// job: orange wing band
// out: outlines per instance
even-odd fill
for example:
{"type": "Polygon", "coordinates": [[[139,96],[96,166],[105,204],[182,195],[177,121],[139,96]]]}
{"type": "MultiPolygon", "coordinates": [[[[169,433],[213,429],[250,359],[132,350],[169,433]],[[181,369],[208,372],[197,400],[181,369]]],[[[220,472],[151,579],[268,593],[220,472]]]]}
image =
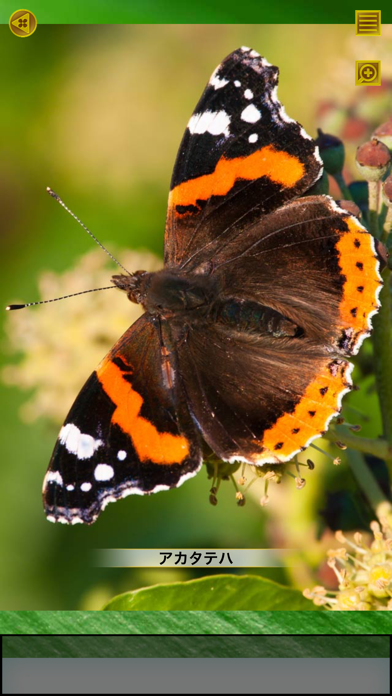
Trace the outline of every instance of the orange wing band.
{"type": "Polygon", "coordinates": [[[151,422],[139,415],[144,401],[140,394],[133,389],[129,382],[124,380],[121,369],[109,359],[98,368],[97,375],[103,389],[117,407],[113,413],[111,422],[120,426],[122,430],[130,436],[137,454],[141,461],[151,461],[156,464],[178,464],[184,461],[189,454],[189,441],[181,435],[174,435],[170,433],[160,433],[151,422]]]}
{"type": "MultiPolygon", "coordinates": [[[[314,439],[322,434],[327,427],[331,417],[338,414],[343,396],[352,386],[350,374],[353,366],[343,359],[326,363],[315,378],[309,385],[293,413],[281,416],[273,426],[265,432],[260,445],[263,449],[259,456],[255,457],[255,463],[287,461],[297,452],[303,449],[314,439]]],[[[371,328],[370,319],[379,307],[378,295],[382,282],[378,269],[379,263],[375,250],[373,238],[353,217],[348,216],[345,220],[348,230],[342,233],[337,232],[339,236],[336,246],[339,256],[339,265],[345,279],[339,317],[342,329],[351,332],[352,336],[350,351],[355,353],[363,338],[367,336],[371,328]]]]}
{"type": "Polygon", "coordinates": [[[218,162],[213,173],[183,182],[174,188],[169,195],[169,206],[181,206],[196,205],[198,200],[206,200],[213,196],[225,196],[239,179],[254,180],[266,175],[270,180],[283,186],[291,188],[303,177],[305,170],[303,163],[296,157],[285,152],[275,150],[272,145],[268,145],[248,156],[229,159],[222,157],[218,162]]]}
{"type": "Polygon", "coordinates": [[[357,341],[363,334],[368,335],[370,328],[369,319],[379,306],[378,295],[382,282],[378,270],[378,260],[375,252],[373,239],[354,218],[348,217],[345,221],[349,229],[348,233],[343,233],[336,245],[339,255],[339,264],[346,279],[343,289],[343,297],[340,307],[340,318],[342,322],[342,328],[351,328],[357,341]]]}
{"type": "Polygon", "coordinates": [[[325,430],[330,418],[339,412],[343,394],[350,390],[352,384],[350,374],[353,365],[343,360],[334,360],[324,364],[320,372],[307,388],[304,395],[295,408],[293,413],[283,414],[269,430],[265,431],[261,445],[264,449],[261,455],[255,458],[255,463],[260,464],[273,461],[278,462],[287,461],[297,452],[302,450],[314,439],[322,434],[325,430]]]}

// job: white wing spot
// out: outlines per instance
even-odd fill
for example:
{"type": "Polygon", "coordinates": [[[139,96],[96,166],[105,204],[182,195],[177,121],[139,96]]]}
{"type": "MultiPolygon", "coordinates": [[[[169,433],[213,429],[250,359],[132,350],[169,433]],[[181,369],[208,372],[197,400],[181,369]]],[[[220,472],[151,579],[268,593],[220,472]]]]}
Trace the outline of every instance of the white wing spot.
{"type": "Polygon", "coordinates": [[[223,88],[223,87],[229,83],[229,81],[225,79],[218,76],[218,72],[220,68],[220,66],[218,66],[218,67],[214,72],[211,77],[209,82],[210,86],[213,86],[215,90],[223,88]]]}
{"type": "Polygon", "coordinates": [[[235,80],[234,83],[235,87],[239,87],[241,86],[241,82],[237,80],[235,80]]]}
{"type": "Polygon", "coordinates": [[[73,491],[74,489],[74,485],[70,484],[66,486],[66,490],[69,491],[73,491]]]}
{"type": "Polygon", "coordinates": [[[61,472],[55,471],[57,472],[48,471],[45,477],[44,485],[48,484],[49,483],[55,483],[60,486],[63,486],[63,479],[60,473],[61,472]]]}
{"type": "Polygon", "coordinates": [[[118,460],[122,461],[125,460],[125,459],[127,455],[126,451],[122,450],[120,450],[119,452],[118,450],[117,456],[118,460]]]}
{"type": "Polygon", "coordinates": [[[94,472],[94,476],[97,481],[106,481],[111,479],[114,475],[114,470],[111,466],[107,464],[102,463],[97,465],[94,472]]]}
{"type": "Polygon", "coordinates": [[[87,459],[92,457],[94,453],[103,443],[101,439],[96,439],[90,435],[81,433],[79,429],[73,423],[68,423],[60,430],[59,440],[61,444],[65,446],[68,452],[76,455],[78,459],[87,459]]]}
{"type": "Polygon", "coordinates": [[[88,482],[83,482],[80,487],[83,492],[89,492],[91,489],[92,488],[92,484],[88,482]]]}
{"type": "Polygon", "coordinates": [[[253,143],[257,142],[259,136],[257,135],[259,134],[253,133],[255,134],[251,134],[248,139],[249,143],[253,143]]]}
{"type": "Polygon", "coordinates": [[[252,99],[253,99],[254,95],[253,93],[250,89],[246,89],[244,93],[245,98],[249,100],[252,99]]]}
{"type": "Polygon", "coordinates": [[[254,123],[261,119],[261,114],[259,110],[252,104],[251,104],[245,108],[242,112],[241,115],[241,119],[249,123],[254,123]]]}
{"type": "Polygon", "coordinates": [[[225,111],[213,112],[208,110],[203,113],[197,114],[193,114],[188,124],[188,128],[191,134],[202,134],[207,132],[213,135],[224,135],[228,138],[229,134],[230,116],[225,111]]]}

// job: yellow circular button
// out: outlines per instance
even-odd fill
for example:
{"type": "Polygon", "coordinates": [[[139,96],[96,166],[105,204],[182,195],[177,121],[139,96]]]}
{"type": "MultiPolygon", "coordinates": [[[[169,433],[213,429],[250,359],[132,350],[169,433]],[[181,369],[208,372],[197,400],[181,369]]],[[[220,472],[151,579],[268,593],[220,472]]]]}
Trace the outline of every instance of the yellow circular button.
{"type": "Polygon", "coordinates": [[[22,10],[18,10],[13,13],[10,18],[9,23],[10,28],[13,34],[21,38],[24,38],[33,34],[37,27],[37,21],[35,15],[31,12],[27,10],[23,9],[22,10]]]}

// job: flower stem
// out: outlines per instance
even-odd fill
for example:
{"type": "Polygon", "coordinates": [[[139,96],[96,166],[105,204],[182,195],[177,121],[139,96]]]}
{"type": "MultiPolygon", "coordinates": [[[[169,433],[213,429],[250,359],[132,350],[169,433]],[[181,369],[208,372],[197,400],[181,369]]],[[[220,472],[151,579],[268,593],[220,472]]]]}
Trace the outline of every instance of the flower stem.
{"type": "Polygon", "coordinates": [[[384,460],[392,459],[392,446],[384,439],[378,439],[366,438],[354,435],[346,428],[342,426],[332,426],[327,433],[324,434],[324,438],[332,442],[337,440],[342,442],[352,449],[359,452],[372,455],[384,460]]]}
{"type": "Polygon", "coordinates": [[[375,238],[379,238],[378,216],[378,212],[380,188],[380,181],[368,181],[369,199],[369,231],[375,238]]]}
{"type": "Polygon", "coordinates": [[[355,478],[375,513],[379,519],[390,515],[392,510],[392,505],[386,498],[376,479],[367,465],[362,454],[358,452],[352,452],[348,460],[349,465],[355,478]]]}
{"type": "Polygon", "coordinates": [[[385,241],[387,240],[388,236],[391,231],[392,223],[392,207],[391,205],[388,209],[387,213],[384,220],[383,231],[383,239],[385,236],[385,241]]]}
{"type": "Polygon", "coordinates": [[[353,198],[341,172],[339,172],[333,176],[340,189],[342,195],[344,199],[345,200],[349,200],[353,201],[353,198]]]}
{"type": "MultiPolygon", "coordinates": [[[[388,443],[390,449],[392,445],[392,361],[391,338],[391,297],[390,293],[391,271],[388,266],[382,271],[383,284],[379,298],[381,305],[378,313],[373,320],[373,340],[374,360],[376,383],[380,406],[383,430],[383,437],[388,443]]],[[[381,241],[386,244],[388,237],[389,229],[389,214],[384,223],[381,235],[381,241]]],[[[374,236],[378,236],[378,223],[377,216],[370,216],[370,231],[374,236]]],[[[372,209],[372,202],[371,189],[369,183],[369,207],[370,213],[375,213],[372,209]]],[[[390,454],[386,462],[392,475],[392,456],[390,454]]],[[[373,207],[378,203],[373,199],[373,207]]]]}
{"type": "Polygon", "coordinates": [[[383,436],[392,447],[392,365],[391,342],[391,309],[390,282],[391,272],[387,267],[382,274],[384,284],[379,297],[381,304],[378,314],[373,318],[373,339],[375,372],[377,389],[380,405],[383,428],[383,436]]]}

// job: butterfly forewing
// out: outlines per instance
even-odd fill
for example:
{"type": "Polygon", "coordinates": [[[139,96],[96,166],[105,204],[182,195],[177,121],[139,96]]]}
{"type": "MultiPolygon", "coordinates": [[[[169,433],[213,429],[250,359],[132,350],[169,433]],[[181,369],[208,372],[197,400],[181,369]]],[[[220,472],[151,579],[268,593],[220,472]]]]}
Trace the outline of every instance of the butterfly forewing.
{"type": "Polygon", "coordinates": [[[252,221],[273,210],[310,187],[322,173],[322,165],[316,145],[299,124],[287,116],[276,95],[279,71],[252,49],[241,48],[229,55],[214,72],[188,124],[179,149],[171,183],[165,238],[165,263],[185,266],[195,253],[199,258],[208,248],[208,244],[218,237],[225,243],[252,221]]]}
{"type": "Polygon", "coordinates": [[[160,327],[144,314],[125,334],[89,379],[80,393],[67,417],[56,444],[45,480],[43,494],[47,519],[74,524],[78,522],[93,523],[107,503],[132,494],[147,494],[177,486],[196,473],[202,463],[197,434],[175,380],[175,363],[169,347],[162,345],[160,327]]]}

